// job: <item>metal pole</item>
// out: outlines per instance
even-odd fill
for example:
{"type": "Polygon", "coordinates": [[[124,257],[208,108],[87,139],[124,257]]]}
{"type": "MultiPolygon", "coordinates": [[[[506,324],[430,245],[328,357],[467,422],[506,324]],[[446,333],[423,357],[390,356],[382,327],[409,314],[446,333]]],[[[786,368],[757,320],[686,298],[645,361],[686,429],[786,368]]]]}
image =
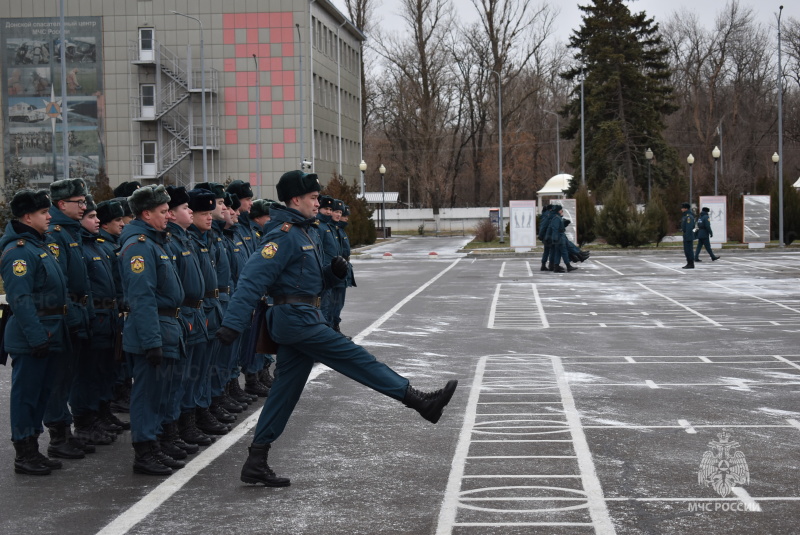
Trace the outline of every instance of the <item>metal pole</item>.
{"type": "Polygon", "coordinates": [[[498,157],[499,161],[499,165],[498,169],[499,175],[499,242],[504,244],[504,231],[503,208],[504,197],[503,194],[503,179],[502,172],[503,168],[502,159],[502,145],[503,141],[502,130],[502,91],[501,78],[499,73],[492,70],[491,72],[497,76],[498,86],[497,90],[498,100],[498,123],[499,145],[499,153],[498,157]]]}
{"type": "Polygon", "coordinates": [[[718,158],[715,158],[715,169],[714,196],[718,195],[718,158]]]}
{"type": "Polygon", "coordinates": [[[778,152],[779,156],[778,169],[778,187],[779,209],[779,246],[784,248],[784,210],[783,187],[783,124],[782,101],[782,71],[781,48],[781,18],[783,6],[781,4],[777,18],[778,26],[778,152]]]}
{"type": "Polygon", "coordinates": [[[581,64],[581,84],[580,88],[581,94],[580,103],[581,109],[580,113],[581,121],[581,184],[585,186],[585,150],[584,127],[584,80],[585,76],[584,73],[585,65],[581,64]]]}
{"type": "Polygon", "coordinates": [[[692,174],[693,164],[689,164],[689,187],[690,185],[689,194],[689,200],[690,208],[691,210],[692,203],[692,199],[693,195],[692,192],[693,178],[692,174]]]}
{"type": "Polygon", "coordinates": [[[381,173],[382,197],[382,218],[383,238],[386,239],[386,230],[385,197],[385,182],[384,180],[385,174],[381,173]]]}
{"type": "Polygon", "coordinates": [[[304,169],[305,156],[304,147],[304,126],[303,103],[303,80],[302,76],[303,72],[302,63],[303,56],[302,51],[302,41],[299,23],[296,23],[296,27],[298,35],[299,72],[299,79],[300,125],[301,163],[301,169],[304,169]]]}
{"type": "MultiPolygon", "coordinates": [[[[204,43],[203,22],[197,17],[172,10],[171,13],[191,19],[199,23],[200,31],[200,58],[201,80],[201,117],[202,125],[201,129],[202,135],[202,158],[203,178],[204,182],[208,182],[207,138],[206,133],[206,95],[205,74],[204,51],[204,43]]],[[[193,87],[192,74],[191,70],[188,75],[190,82],[190,88],[193,87]]],[[[194,187],[193,181],[190,181],[190,187],[194,187]]],[[[190,138],[193,138],[194,132],[192,132],[190,138]]]]}
{"type": "Polygon", "coordinates": [[[342,92],[341,87],[341,55],[340,51],[341,47],[341,41],[339,34],[341,27],[349,21],[345,20],[339,26],[336,33],[337,39],[337,96],[338,118],[338,173],[341,178],[342,176],[342,117],[341,96],[342,92]]]}
{"type": "Polygon", "coordinates": [[[647,160],[648,166],[648,203],[651,199],[651,160],[649,159],[647,160]]]}
{"type": "Polygon", "coordinates": [[[255,65],[255,70],[257,93],[256,99],[257,109],[256,116],[257,120],[256,137],[257,152],[256,171],[259,188],[259,197],[263,198],[263,187],[261,175],[261,132],[260,109],[260,75],[258,61],[256,54],[253,54],[255,65]]]}
{"type": "Polygon", "coordinates": [[[544,112],[555,116],[556,118],[556,156],[557,170],[557,174],[561,174],[560,165],[560,136],[559,117],[558,113],[546,110],[543,110],[544,112]]]}
{"type": "Polygon", "coordinates": [[[360,193],[361,198],[365,197],[364,196],[365,180],[365,172],[361,171],[360,193]]]}
{"type": "MultiPolygon", "coordinates": [[[[61,103],[63,158],[63,178],[68,180],[70,171],[69,164],[68,123],[68,112],[69,108],[67,100],[67,88],[66,84],[67,72],[66,56],[65,25],[65,15],[64,0],[60,0],[60,50],[61,72],[61,103]]],[[[55,148],[55,135],[54,137],[54,150],[55,148]]]]}

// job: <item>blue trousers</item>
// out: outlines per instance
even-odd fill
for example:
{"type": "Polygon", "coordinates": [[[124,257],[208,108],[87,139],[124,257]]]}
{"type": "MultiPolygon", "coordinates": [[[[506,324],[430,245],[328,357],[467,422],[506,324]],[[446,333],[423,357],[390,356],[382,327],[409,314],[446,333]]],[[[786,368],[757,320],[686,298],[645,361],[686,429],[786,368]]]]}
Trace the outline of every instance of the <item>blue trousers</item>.
{"type": "Polygon", "coordinates": [[[328,288],[322,291],[321,298],[321,302],[320,309],[325,319],[329,325],[333,325],[332,318],[333,309],[334,305],[334,300],[333,293],[331,288],[328,288]]]}
{"type": "Polygon", "coordinates": [[[215,342],[209,341],[205,343],[198,344],[197,353],[193,360],[196,364],[196,370],[193,368],[192,372],[197,374],[196,384],[194,386],[194,407],[199,407],[206,408],[210,406],[211,401],[210,377],[209,377],[212,361],[213,346],[215,342]]]}
{"type": "Polygon", "coordinates": [[[81,351],[76,360],[74,379],[70,394],[69,403],[73,414],[77,416],[98,411],[100,401],[110,400],[113,381],[113,351],[112,347],[104,348],[91,348],[87,342],[81,347],[81,351]]]}
{"type": "Polygon", "coordinates": [[[541,260],[541,263],[544,265],[551,261],[550,259],[552,247],[553,246],[546,242],[542,242],[544,243],[544,248],[541,260]]]}
{"type": "Polygon", "coordinates": [[[212,344],[212,358],[209,381],[209,403],[211,398],[223,394],[225,384],[229,381],[231,361],[234,346],[220,343],[216,338],[212,344]]]}
{"type": "Polygon", "coordinates": [[[12,365],[10,406],[11,440],[16,441],[40,434],[44,431],[42,423],[48,399],[50,395],[54,377],[53,370],[60,359],[66,358],[66,354],[52,353],[45,358],[38,359],[26,354],[11,354],[12,365]]]}
{"type": "Polygon", "coordinates": [[[142,354],[128,354],[133,376],[133,385],[131,393],[130,412],[131,433],[132,443],[157,440],[157,435],[161,433],[161,425],[168,411],[170,387],[173,375],[175,361],[171,359],[163,359],[161,364],[153,367],[142,354]]]}
{"type": "Polygon", "coordinates": [[[702,238],[698,237],[698,244],[694,256],[695,260],[699,260],[699,256],[702,249],[704,247],[712,259],[716,258],[716,256],[713,252],[710,245],[710,240],[708,237],[702,238]]]}
{"type": "Polygon", "coordinates": [[[338,286],[331,289],[333,301],[332,308],[332,316],[331,321],[333,326],[338,326],[341,322],[341,313],[344,307],[346,294],[346,286],[342,285],[343,286],[338,286]]]}
{"type": "Polygon", "coordinates": [[[317,361],[350,378],[378,392],[398,400],[404,398],[409,381],[378,360],[363,348],[342,336],[327,325],[317,325],[306,328],[302,341],[288,345],[279,345],[275,378],[269,395],[266,400],[256,427],[254,442],[260,444],[274,442],[282,433],[301,395],[313,365],[317,361]]]}
{"type": "Polygon", "coordinates": [[[82,344],[86,343],[85,339],[74,344],[72,350],[60,354],[52,369],[53,380],[51,392],[46,407],[44,415],[44,420],[45,424],[63,422],[69,425],[73,420],[68,404],[74,380],[76,362],[78,353],[82,344]]]}
{"type": "Polygon", "coordinates": [[[550,260],[553,266],[556,266],[560,264],[561,259],[563,259],[565,264],[570,264],[569,257],[567,252],[566,243],[566,237],[562,234],[558,241],[551,245],[550,254],[550,260]]]}
{"type": "Polygon", "coordinates": [[[685,255],[688,265],[693,265],[694,263],[693,240],[683,240],[683,246],[685,255]]]}
{"type": "MultiPolygon", "coordinates": [[[[201,361],[207,353],[208,344],[204,342],[186,345],[186,359],[182,367],[183,376],[180,387],[176,390],[178,413],[188,411],[193,409],[197,406],[196,401],[202,384],[201,365],[201,361]]],[[[207,367],[205,371],[207,374],[207,367]]]]}

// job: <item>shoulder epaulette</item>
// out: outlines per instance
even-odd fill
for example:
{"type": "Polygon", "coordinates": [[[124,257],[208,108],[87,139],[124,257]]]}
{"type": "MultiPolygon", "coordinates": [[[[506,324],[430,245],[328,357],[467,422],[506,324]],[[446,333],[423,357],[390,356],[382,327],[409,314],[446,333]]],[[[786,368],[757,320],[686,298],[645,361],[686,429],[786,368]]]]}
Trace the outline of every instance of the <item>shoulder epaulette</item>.
{"type": "Polygon", "coordinates": [[[138,241],[143,242],[145,242],[147,238],[146,237],[144,234],[142,234],[138,236],[138,241]]]}
{"type": "Polygon", "coordinates": [[[19,246],[20,247],[25,245],[26,241],[25,239],[20,239],[16,242],[17,246],[19,246]]]}
{"type": "Polygon", "coordinates": [[[102,238],[97,238],[97,240],[96,241],[100,243],[104,243],[106,240],[102,238]]]}
{"type": "Polygon", "coordinates": [[[53,231],[61,232],[60,231],[62,230],[60,225],[56,225],[53,227],[53,231]]]}
{"type": "Polygon", "coordinates": [[[285,222],[281,227],[281,231],[285,232],[289,232],[290,230],[293,226],[293,224],[289,222],[285,222]]]}

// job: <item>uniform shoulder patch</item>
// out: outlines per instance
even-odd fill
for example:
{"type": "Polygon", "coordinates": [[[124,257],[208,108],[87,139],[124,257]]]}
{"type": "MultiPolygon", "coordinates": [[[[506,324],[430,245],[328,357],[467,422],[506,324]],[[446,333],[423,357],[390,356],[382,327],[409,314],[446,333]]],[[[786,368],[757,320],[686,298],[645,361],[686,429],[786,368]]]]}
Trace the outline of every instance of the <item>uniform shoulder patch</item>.
{"type": "Polygon", "coordinates": [[[60,248],[58,244],[56,243],[48,243],[47,246],[52,254],[56,257],[58,258],[60,254],[60,248]]]}
{"type": "Polygon", "coordinates": [[[18,260],[14,260],[12,264],[13,271],[14,275],[19,276],[25,276],[27,273],[27,264],[25,260],[20,259],[18,260]]]}
{"type": "Polygon", "coordinates": [[[106,240],[102,238],[98,238],[96,241],[99,243],[104,243],[106,240]]]}
{"type": "Polygon", "coordinates": [[[16,245],[20,247],[25,245],[26,241],[25,239],[19,239],[16,243],[16,245]]]}
{"type": "Polygon", "coordinates": [[[131,271],[134,273],[138,274],[142,273],[145,269],[145,259],[141,256],[133,256],[130,261],[131,271]]]}
{"type": "Polygon", "coordinates": [[[262,248],[261,252],[261,256],[265,259],[270,259],[274,257],[278,249],[278,245],[274,242],[269,242],[262,248]]]}
{"type": "Polygon", "coordinates": [[[293,226],[293,224],[288,222],[285,222],[281,227],[281,231],[285,232],[289,232],[290,230],[293,226]]]}
{"type": "Polygon", "coordinates": [[[53,231],[60,232],[61,232],[62,229],[60,225],[56,225],[53,227],[53,231]]]}
{"type": "Polygon", "coordinates": [[[144,234],[142,234],[138,236],[138,241],[143,242],[145,242],[147,238],[146,237],[144,234]]]}

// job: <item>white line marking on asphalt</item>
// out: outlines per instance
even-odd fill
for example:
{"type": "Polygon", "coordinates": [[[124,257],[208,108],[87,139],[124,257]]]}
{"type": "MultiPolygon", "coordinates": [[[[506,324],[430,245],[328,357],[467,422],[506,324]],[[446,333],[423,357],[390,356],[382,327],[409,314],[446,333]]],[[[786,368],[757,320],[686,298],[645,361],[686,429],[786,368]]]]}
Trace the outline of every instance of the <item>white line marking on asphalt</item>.
{"type": "Polygon", "coordinates": [[[800,313],[800,310],[782,304],[774,301],[750,294],[750,293],[745,292],[731,288],[725,286],[712,281],[710,283],[731,292],[739,293],[748,297],[766,302],[786,309],[796,313],[800,313]]]}
{"type": "Polygon", "coordinates": [[[497,304],[499,299],[501,284],[497,284],[496,287],[490,308],[490,315],[488,321],[488,327],[490,328],[494,325],[495,321],[495,317],[497,308],[497,304]]]}
{"type": "Polygon", "coordinates": [[[780,323],[775,321],[771,321],[768,323],[772,323],[771,324],[776,326],[780,326],[780,323]]]}
{"type": "Polygon", "coordinates": [[[800,365],[787,359],[784,357],[777,355],[773,355],[774,358],[786,363],[795,368],[800,369],[800,365]]]}
{"type": "Polygon", "coordinates": [[[732,487],[731,490],[740,500],[745,506],[745,510],[748,512],[762,512],[760,505],[753,499],[745,489],[741,487],[732,487]]]}
{"type": "Polygon", "coordinates": [[[636,363],[636,361],[633,357],[627,356],[625,358],[627,362],[632,363],[636,363]]]}
{"type": "Polygon", "coordinates": [[[678,420],[678,424],[685,429],[687,433],[692,434],[696,434],[697,432],[687,420],[678,420]]]}
{"type": "Polygon", "coordinates": [[[715,326],[722,327],[722,325],[712,319],[673,299],[652,289],[641,283],[636,283],[641,287],[663,298],[668,300],[673,303],[698,316],[703,319],[715,326]]]}
{"type": "Polygon", "coordinates": [[[499,273],[499,277],[502,278],[505,276],[504,273],[506,265],[506,261],[502,262],[501,269],[499,273]]]}
{"type": "Polygon", "coordinates": [[[582,427],[579,414],[567,380],[564,368],[560,358],[553,356],[553,364],[556,374],[556,378],[562,397],[562,401],[574,446],[574,450],[578,458],[579,471],[582,477],[582,484],[587,496],[589,511],[597,534],[601,535],[616,534],[607,509],[601,485],[597,475],[588,443],[582,427]]]}
{"type": "Polygon", "coordinates": [[[542,323],[543,328],[549,328],[549,323],[546,316],[540,296],[538,292],[538,288],[536,284],[534,284],[533,287],[534,296],[540,316],[542,323]]]}
{"type": "Polygon", "coordinates": [[[646,385],[652,389],[658,389],[660,388],[654,381],[650,380],[646,380],[645,383],[646,385]]]}
{"type": "Polygon", "coordinates": [[[528,276],[528,277],[532,277],[533,275],[533,273],[529,262],[527,261],[526,260],[525,264],[527,268],[528,276]]]}
{"type": "Polygon", "coordinates": [[[605,323],[599,323],[599,326],[605,328],[607,327],[607,324],[605,323]]]}
{"type": "Polygon", "coordinates": [[[794,419],[787,419],[787,422],[794,427],[800,430],[800,423],[798,420],[794,419]]]}
{"type": "MultiPolygon", "coordinates": [[[[185,467],[168,478],[99,531],[96,535],[123,535],[148,516],[170,498],[203,469],[209,465],[232,446],[256,424],[261,412],[260,408],[188,463],[185,467]]],[[[378,328],[402,307],[459,263],[459,258],[393,307],[352,339],[355,343],[359,343],[367,336],[378,328]]],[[[324,372],[330,370],[327,366],[315,364],[305,384],[312,381],[324,372]]]]}
{"type": "Polygon", "coordinates": [[[699,356],[698,359],[705,363],[714,363],[707,357],[703,356],[699,356]]]}
{"type": "Polygon", "coordinates": [[[624,273],[621,272],[601,262],[595,260],[594,263],[598,264],[614,272],[619,275],[624,276],[624,273]]]}
{"type": "Polygon", "coordinates": [[[656,266],[661,268],[668,269],[674,271],[683,275],[687,274],[687,270],[684,270],[672,268],[658,263],[649,261],[644,259],[641,259],[642,261],[656,266]]]}

